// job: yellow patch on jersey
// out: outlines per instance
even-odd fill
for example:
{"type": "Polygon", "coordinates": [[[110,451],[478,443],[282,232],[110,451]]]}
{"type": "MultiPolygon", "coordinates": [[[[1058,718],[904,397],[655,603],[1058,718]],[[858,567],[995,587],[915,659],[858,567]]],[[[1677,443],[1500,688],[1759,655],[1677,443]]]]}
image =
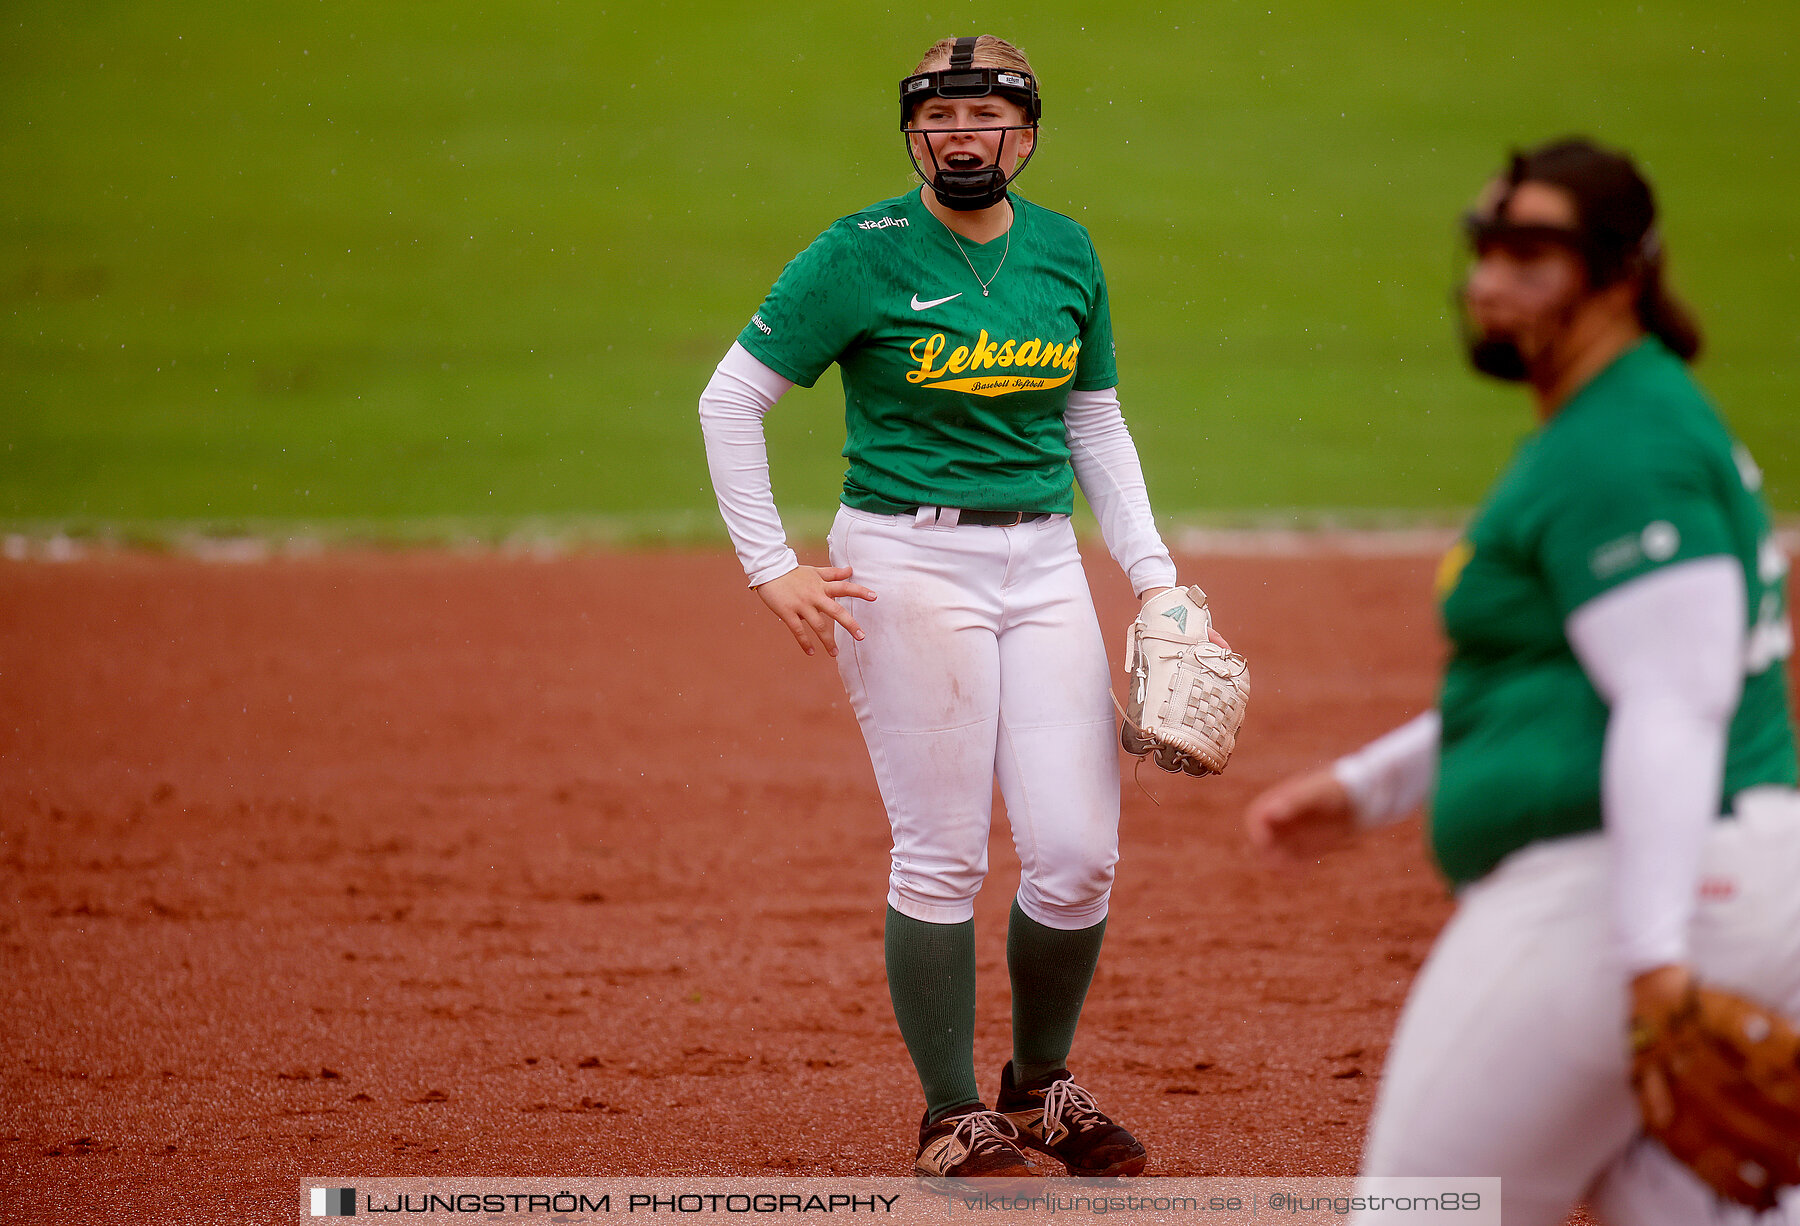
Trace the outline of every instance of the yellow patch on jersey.
{"type": "Polygon", "coordinates": [[[926,385],[934,389],[966,392],[991,397],[1029,390],[1042,390],[1059,386],[1073,379],[1073,372],[1054,379],[1028,376],[986,376],[978,378],[946,381],[926,385]]]}
{"type": "Polygon", "coordinates": [[[1446,598],[1455,587],[1463,570],[1475,554],[1475,546],[1465,538],[1457,541],[1441,560],[1437,569],[1434,584],[1437,597],[1440,601],[1446,598]]]}
{"type": "Polygon", "coordinates": [[[1049,389],[1068,382],[1075,373],[1080,346],[1078,339],[1065,344],[1034,338],[1022,342],[1015,339],[993,340],[984,328],[972,347],[959,345],[946,356],[948,341],[942,333],[916,339],[909,347],[909,353],[920,367],[907,373],[908,382],[934,389],[998,396],[1020,391],[1049,389]],[[1010,373],[1021,368],[1067,372],[1061,375],[1010,373]],[[995,375],[976,372],[1001,371],[995,375]]]}

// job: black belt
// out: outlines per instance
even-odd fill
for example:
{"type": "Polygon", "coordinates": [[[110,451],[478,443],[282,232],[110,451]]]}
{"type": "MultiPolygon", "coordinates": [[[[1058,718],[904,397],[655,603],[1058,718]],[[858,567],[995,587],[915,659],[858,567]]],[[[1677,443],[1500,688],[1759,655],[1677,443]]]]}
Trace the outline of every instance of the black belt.
{"type": "MultiPolygon", "coordinates": [[[[995,526],[1012,526],[1040,521],[1048,518],[1053,513],[1041,512],[964,509],[958,512],[958,525],[995,526]]],[[[901,513],[916,515],[920,508],[915,507],[901,513]]]]}

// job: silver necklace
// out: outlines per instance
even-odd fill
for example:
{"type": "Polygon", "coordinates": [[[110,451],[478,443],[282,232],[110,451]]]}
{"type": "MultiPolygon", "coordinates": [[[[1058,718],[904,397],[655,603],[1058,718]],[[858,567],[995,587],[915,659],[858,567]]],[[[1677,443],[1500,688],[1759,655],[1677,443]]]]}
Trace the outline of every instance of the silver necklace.
{"type": "Polygon", "coordinates": [[[955,232],[946,225],[945,228],[965,260],[972,274],[981,286],[984,297],[990,295],[989,287],[999,276],[1010,250],[1010,233],[1012,221],[1009,221],[1002,258],[992,275],[986,281],[981,278],[968,254],[955,232]]]}

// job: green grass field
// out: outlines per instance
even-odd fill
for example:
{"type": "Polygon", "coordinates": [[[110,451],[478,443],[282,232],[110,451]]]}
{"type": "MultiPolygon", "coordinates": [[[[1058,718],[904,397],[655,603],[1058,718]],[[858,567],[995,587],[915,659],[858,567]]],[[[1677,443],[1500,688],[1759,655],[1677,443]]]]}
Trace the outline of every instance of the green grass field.
{"type": "MultiPolygon", "coordinates": [[[[1674,277],[1712,333],[1702,376],[1767,471],[1777,511],[1800,508],[1800,310],[1794,201],[1800,197],[1800,77],[1792,0],[1706,4],[1228,2],[1195,6],[939,3],[907,8],[809,3],[653,5],[378,3],[75,5],[15,0],[0,23],[0,522],[150,532],[177,520],[222,530],[302,524],[400,537],[439,524],[597,524],[647,535],[716,533],[694,412],[697,391],[787,258],[835,217],[905,188],[910,173],[895,126],[894,83],[934,37],[980,29],[1011,35],[1034,56],[1046,96],[1046,135],[1020,190],[1087,223],[1108,266],[1126,404],[1164,517],[1237,519],[1345,509],[1442,516],[1475,501],[1529,420],[1522,396],[1479,384],[1461,368],[1446,303],[1459,262],[1452,219],[1508,146],[1580,130],[1636,151],[1661,186],[1674,277]]],[[[835,502],[842,398],[830,377],[786,399],[769,421],[778,498],[802,522],[835,502]]]]}

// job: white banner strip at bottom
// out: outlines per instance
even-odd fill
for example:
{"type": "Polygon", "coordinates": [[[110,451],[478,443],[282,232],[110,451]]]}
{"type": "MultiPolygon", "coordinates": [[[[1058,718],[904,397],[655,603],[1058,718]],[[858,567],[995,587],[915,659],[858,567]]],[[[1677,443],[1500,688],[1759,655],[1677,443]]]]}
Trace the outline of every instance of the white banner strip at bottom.
{"type": "Polygon", "coordinates": [[[371,1217],[385,1222],[610,1223],[643,1226],[713,1226],[724,1223],[980,1223],[987,1226],[1110,1218],[1132,1223],[1189,1223],[1195,1226],[1231,1226],[1280,1222],[1303,1226],[1502,1226],[1499,1178],[1353,1178],[1347,1177],[932,1180],[923,1178],[391,1178],[345,1175],[306,1181],[299,1189],[299,1217],[306,1222],[323,1217],[371,1217]]]}

